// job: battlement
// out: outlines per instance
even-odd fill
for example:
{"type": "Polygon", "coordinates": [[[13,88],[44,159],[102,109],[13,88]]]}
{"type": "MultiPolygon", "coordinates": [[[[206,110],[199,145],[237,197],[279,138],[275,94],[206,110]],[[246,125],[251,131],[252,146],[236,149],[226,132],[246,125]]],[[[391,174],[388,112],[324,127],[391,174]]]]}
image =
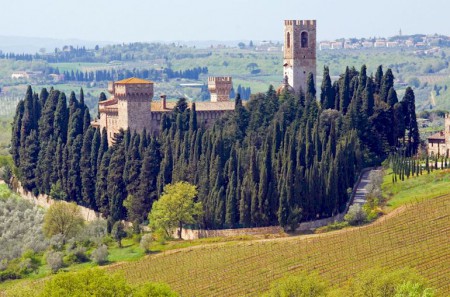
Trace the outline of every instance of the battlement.
{"type": "Polygon", "coordinates": [[[316,20],[285,20],[285,26],[298,26],[302,28],[309,29],[315,29],[316,27],[316,20]]]}
{"type": "Polygon", "coordinates": [[[214,102],[218,102],[229,101],[229,96],[231,91],[232,85],[232,77],[228,76],[224,77],[208,77],[208,90],[210,91],[211,95],[211,101],[214,102]]]}
{"type": "Polygon", "coordinates": [[[228,76],[224,77],[208,77],[208,83],[211,82],[232,82],[232,77],[228,76]]]}

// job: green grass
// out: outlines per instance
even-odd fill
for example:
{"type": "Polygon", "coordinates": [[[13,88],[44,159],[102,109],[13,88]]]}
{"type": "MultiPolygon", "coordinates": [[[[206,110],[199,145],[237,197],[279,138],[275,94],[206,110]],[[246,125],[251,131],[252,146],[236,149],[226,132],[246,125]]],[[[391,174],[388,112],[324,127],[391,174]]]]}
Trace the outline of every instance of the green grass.
{"type": "Polygon", "coordinates": [[[420,200],[433,198],[438,196],[445,195],[450,193],[450,170],[446,169],[447,170],[436,170],[429,174],[424,170],[423,175],[414,177],[393,183],[392,182],[392,171],[388,171],[384,178],[384,181],[382,186],[384,195],[388,198],[387,207],[388,211],[397,208],[402,205],[420,200]]]}

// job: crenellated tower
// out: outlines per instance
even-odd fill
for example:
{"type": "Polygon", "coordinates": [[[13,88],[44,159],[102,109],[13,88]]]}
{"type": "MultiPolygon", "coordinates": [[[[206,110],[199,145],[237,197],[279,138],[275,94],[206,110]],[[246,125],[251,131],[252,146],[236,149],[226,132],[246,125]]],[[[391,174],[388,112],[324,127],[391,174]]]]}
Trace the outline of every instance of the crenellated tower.
{"type": "Polygon", "coordinates": [[[129,129],[140,133],[145,127],[147,131],[151,131],[151,103],[154,93],[153,86],[153,82],[136,78],[131,78],[109,83],[108,90],[114,97],[117,101],[118,116],[117,121],[117,126],[124,129],[124,130],[129,129]]]}
{"type": "Polygon", "coordinates": [[[285,20],[284,31],[284,48],[283,77],[287,76],[287,82],[295,91],[298,94],[301,90],[306,91],[306,83],[309,73],[313,73],[314,80],[316,83],[316,20],[285,20]]]}
{"type": "Polygon", "coordinates": [[[208,90],[210,91],[211,97],[211,102],[219,102],[230,101],[229,97],[232,87],[232,77],[226,76],[228,77],[208,77],[208,90]]]}

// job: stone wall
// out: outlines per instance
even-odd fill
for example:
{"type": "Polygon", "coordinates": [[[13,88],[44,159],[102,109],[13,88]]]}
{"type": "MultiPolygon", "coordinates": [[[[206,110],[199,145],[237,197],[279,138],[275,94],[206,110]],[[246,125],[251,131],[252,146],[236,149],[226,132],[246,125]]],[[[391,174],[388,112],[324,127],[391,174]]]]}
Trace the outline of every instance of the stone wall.
{"type": "MultiPolygon", "coordinates": [[[[276,226],[271,227],[249,228],[232,229],[210,230],[199,230],[183,229],[181,239],[190,240],[201,238],[216,237],[226,237],[244,235],[255,235],[278,234],[284,232],[283,228],[276,226]]],[[[360,174],[353,188],[351,196],[343,212],[332,217],[306,222],[300,223],[296,231],[304,232],[305,231],[310,231],[328,225],[328,224],[342,221],[350,206],[353,202],[356,192],[358,186],[364,173],[374,168],[364,168],[360,174]]],[[[173,238],[178,238],[178,229],[173,232],[173,238]]]]}
{"type": "MultiPolygon", "coordinates": [[[[18,194],[24,199],[38,206],[48,209],[56,201],[47,195],[40,194],[36,198],[31,192],[27,192],[21,185],[20,182],[17,182],[17,187],[14,188],[14,191],[18,194]]],[[[91,209],[82,206],[78,206],[79,209],[84,220],[88,222],[97,220],[101,218],[100,214],[91,209]]],[[[68,202],[62,201],[66,204],[68,202]]]]}

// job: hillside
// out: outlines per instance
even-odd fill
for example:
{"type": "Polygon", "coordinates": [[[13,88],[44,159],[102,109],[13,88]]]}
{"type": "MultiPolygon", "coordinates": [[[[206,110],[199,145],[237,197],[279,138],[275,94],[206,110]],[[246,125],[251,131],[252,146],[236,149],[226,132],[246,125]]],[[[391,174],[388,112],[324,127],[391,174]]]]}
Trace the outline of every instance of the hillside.
{"type": "Polygon", "coordinates": [[[320,235],[315,235],[293,238],[219,244],[179,250],[151,256],[136,262],[118,264],[107,268],[111,271],[121,271],[131,283],[141,283],[149,280],[167,282],[172,288],[185,296],[254,296],[268,289],[270,282],[288,273],[296,274],[302,271],[317,271],[325,278],[338,285],[342,285],[346,280],[359,272],[375,266],[380,266],[395,269],[401,267],[410,267],[415,268],[430,281],[430,285],[439,290],[439,296],[447,296],[450,292],[450,228],[450,194],[425,201],[407,204],[371,225],[320,235]]]}

